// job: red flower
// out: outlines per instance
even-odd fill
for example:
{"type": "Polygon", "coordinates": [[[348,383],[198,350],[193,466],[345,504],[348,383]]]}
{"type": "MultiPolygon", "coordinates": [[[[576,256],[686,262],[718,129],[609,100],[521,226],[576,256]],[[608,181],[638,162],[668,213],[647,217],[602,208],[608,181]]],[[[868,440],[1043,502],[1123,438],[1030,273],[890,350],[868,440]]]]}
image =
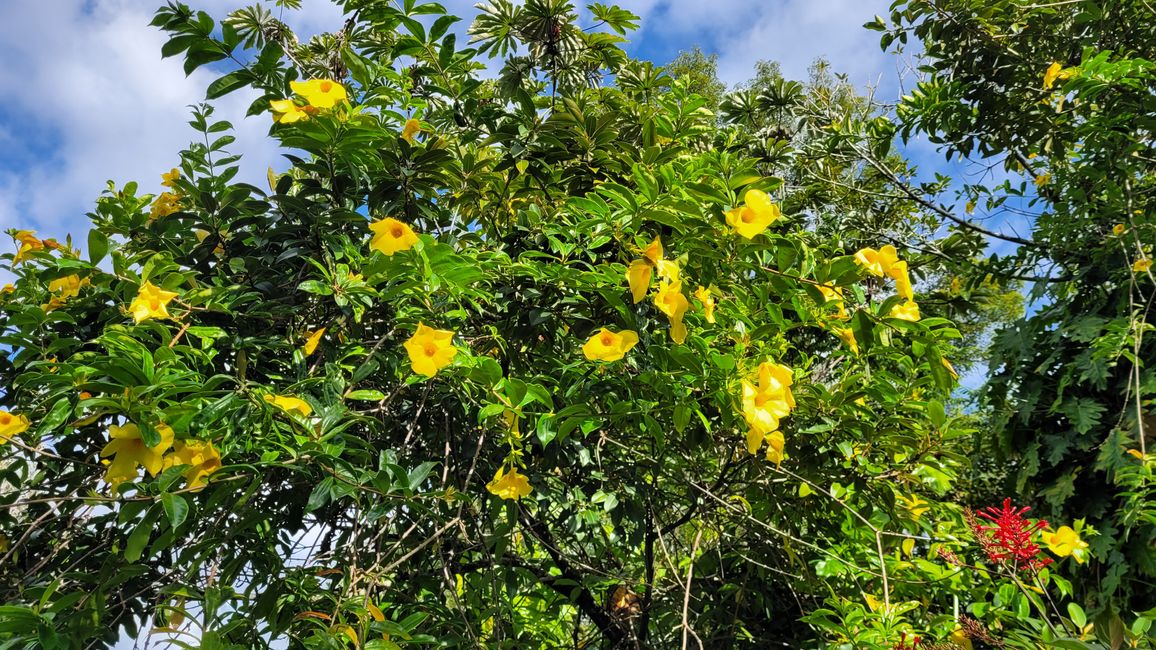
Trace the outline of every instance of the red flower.
{"type": "Polygon", "coordinates": [[[892,650],[918,650],[920,645],[920,637],[914,637],[912,645],[907,645],[906,641],[907,637],[906,633],[901,633],[901,640],[894,646],[892,650]]]}
{"type": "Polygon", "coordinates": [[[1046,566],[1052,562],[1051,558],[1043,557],[1040,547],[1032,541],[1032,537],[1049,525],[1043,520],[1030,521],[1022,516],[1031,509],[1027,506],[1016,508],[1012,507],[1010,498],[1006,498],[1001,509],[989,507],[979,512],[978,516],[991,522],[995,525],[982,525],[972,518],[970,523],[977,538],[990,560],[994,563],[1009,562],[1013,570],[1028,569],[1037,570],[1046,566]]]}

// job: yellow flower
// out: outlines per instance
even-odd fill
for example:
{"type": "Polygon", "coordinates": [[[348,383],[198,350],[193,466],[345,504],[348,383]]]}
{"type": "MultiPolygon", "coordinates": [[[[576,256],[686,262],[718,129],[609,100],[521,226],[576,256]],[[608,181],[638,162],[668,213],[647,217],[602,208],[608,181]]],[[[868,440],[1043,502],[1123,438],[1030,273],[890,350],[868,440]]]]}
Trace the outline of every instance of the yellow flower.
{"type": "Polygon", "coordinates": [[[330,109],[347,99],[347,92],[341,84],[329,79],[315,79],[304,82],[292,81],[289,85],[293,91],[305,98],[312,107],[319,109],[330,109]]]}
{"type": "Polygon", "coordinates": [[[418,242],[418,237],[409,225],[390,217],[369,224],[369,228],[373,233],[370,243],[370,248],[380,252],[387,256],[391,256],[398,252],[411,249],[418,242]]]}
{"type": "Polygon", "coordinates": [[[306,357],[310,356],[317,348],[327,328],[322,327],[310,334],[303,346],[303,352],[306,357]]]}
{"type": "Polygon", "coordinates": [[[309,417],[312,412],[312,408],[308,403],[301,399],[288,396],[265,394],[263,399],[286,412],[304,417],[309,417]]]}
{"type": "Polygon", "coordinates": [[[10,282],[0,287],[0,294],[4,294],[11,293],[15,291],[15,287],[10,282]]]}
{"type": "Polygon", "coordinates": [[[149,318],[164,319],[171,318],[166,306],[180,294],[163,290],[147,281],[141,285],[137,295],[129,306],[129,310],[132,314],[137,324],[149,318]]]}
{"type": "Polygon", "coordinates": [[[857,355],[859,352],[859,348],[853,330],[850,328],[834,328],[833,332],[846,344],[853,354],[857,355]]]}
{"type": "Polygon", "coordinates": [[[846,319],[847,317],[842,289],[835,286],[820,284],[818,288],[824,299],[824,304],[828,304],[834,302],[837,308],[836,318],[841,319],[846,319]]]}
{"type": "Polygon", "coordinates": [[[287,124],[309,119],[310,115],[309,111],[293,102],[293,100],[287,99],[275,100],[270,102],[270,108],[273,114],[273,121],[276,123],[287,124]]]}
{"type": "Polygon", "coordinates": [[[702,286],[698,286],[693,296],[701,303],[706,319],[708,323],[715,323],[715,318],[714,314],[715,306],[715,301],[709,290],[702,286]]]}
{"type": "Polygon", "coordinates": [[[404,345],[408,353],[413,372],[431,377],[435,376],[439,370],[451,364],[458,350],[451,344],[455,331],[433,329],[419,322],[416,332],[404,345]]]}
{"type": "Polygon", "coordinates": [[[176,182],[181,178],[180,170],[177,168],[172,168],[170,171],[162,174],[162,185],[169,188],[174,188],[176,182]]]}
{"type": "Polygon", "coordinates": [[[768,444],[766,455],[766,460],[775,463],[778,467],[784,458],[785,439],[781,431],[776,430],[766,436],[766,440],[768,444]]]}
{"type": "Polygon", "coordinates": [[[949,637],[949,641],[961,650],[973,650],[973,645],[969,637],[961,627],[956,627],[950,635],[949,637]]]}
{"type": "Polygon", "coordinates": [[[1112,234],[1116,236],[1122,235],[1126,230],[1126,225],[1122,224],[1115,224],[1112,228],[1112,234]]]}
{"type": "Polygon", "coordinates": [[[908,301],[914,301],[913,289],[908,272],[907,262],[901,260],[894,263],[889,270],[889,276],[895,280],[897,294],[908,301]]]}
{"type": "Polygon", "coordinates": [[[1049,171],[1044,173],[1036,176],[1033,182],[1037,188],[1041,188],[1050,183],[1051,179],[1051,175],[1049,171]]]}
{"type": "Polygon", "coordinates": [[[629,330],[624,330],[619,333],[615,333],[606,328],[602,328],[599,332],[595,334],[584,344],[582,349],[585,356],[588,360],[594,360],[612,362],[623,358],[627,352],[638,343],[638,336],[636,332],[629,330]]]}
{"type": "Polygon", "coordinates": [[[1046,70],[1043,79],[1043,88],[1046,90],[1051,90],[1057,80],[1065,80],[1071,77],[1072,73],[1071,69],[1065,70],[1060,62],[1053,62],[1046,70]]]}
{"type": "Polygon", "coordinates": [[[410,118],[406,121],[402,129],[400,137],[408,142],[408,143],[413,144],[414,138],[421,130],[421,124],[419,120],[410,118]]]}
{"type": "Polygon", "coordinates": [[[753,189],[747,191],[744,198],[746,204],[726,212],[726,221],[739,235],[747,239],[752,239],[764,231],[781,216],[780,209],[764,191],[753,189]]]}
{"type": "Polygon", "coordinates": [[[19,230],[13,236],[14,240],[21,244],[12,262],[14,266],[30,258],[32,253],[38,251],[43,250],[45,246],[43,242],[34,236],[35,231],[25,230],[19,230]]]}
{"type": "Polygon", "coordinates": [[[10,441],[12,437],[24,432],[29,428],[30,424],[29,420],[24,415],[16,415],[0,409],[0,445],[4,444],[10,441]]]}
{"type": "Polygon", "coordinates": [[[1132,271],[1136,273],[1145,273],[1151,269],[1152,263],[1150,259],[1142,258],[1134,262],[1132,266],[1132,271]]]}
{"type": "Polygon", "coordinates": [[[100,452],[100,458],[114,456],[108,463],[105,479],[111,486],[114,493],[120,483],[134,480],[137,476],[137,467],[142,466],[151,476],[156,476],[163,467],[163,454],[172,446],[174,439],[174,431],[166,424],[160,423],[155,427],[160,436],[160,441],[154,446],[146,446],[137,424],[128,423],[122,426],[113,425],[109,427],[110,440],[100,452]]]}
{"type": "Polygon", "coordinates": [[[685,341],[687,330],[683,322],[683,318],[689,307],[689,302],[681,292],[681,284],[677,282],[671,283],[667,282],[661,284],[658,292],[655,296],[655,303],[658,309],[666,315],[670,323],[670,335],[675,342],[681,344],[685,341]]]}
{"type": "Polygon", "coordinates": [[[1079,564],[1084,562],[1088,544],[1081,539],[1074,529],[1065,525],[1053,532],[1045,530],[1041,534],[1041,539],[1048,547],[1051,552],[1060,557],[1073,556],[1079,564]]]}
{"type": "Polygon", "coordinates": [[[763,362],[758,367],[758,384],[747,380],[742,381],[742,405],[744,417],[751,429],[763,435],[767,435],[778,429],[780,419],[786,417],[796,405],[790,387],[793,382],[792,371],[788,367],[770,362],[763,362]]]}
{"type": "MultiPolygon", "coordinates": [[[[656,236],[652,242],[642,251],[643,257],[632,262],[627,271],[627,281],[632,294],[633,302],[636,304],[644,298],[650,284],[654,268],[663,263],[663,249],[660,238],[656,236]]],[[[670,271],[665,266],[663,270],[669,275],[670,271]]],[[[674,271],[677,273],[677,266],[674,271]]]]}
{"type": "Polygon", "coordinates": [[[166,458],[164,464],[165,468],[184,465],[189,467],[183,474],[189,488],[195,491],[202,489],[206,483],[206,478],[221,467],[221,457],[210,441],[193,440],[177,441],[173,453],[166,458]]]}
{"type": "Polygon", "coordinates": [[[493,480],[487,484],[487,491],[503,499],[510,500],[517,500],[530,494],[533,488],[529,485],[527,477],[518,473],[517,468],[511,468],[509,473],[505,473],[503,468],[499,468],[493,480]]]}
{"type": "Polygon", "coordinates": [[[913,301],[909,300],[899,305],[896,305],[889,314],[890,317],[913,322],[920,320],[921,316],[917,304],[913,301]]]}
{"type": "Polygon", "coordinates": [[[50,298],[49,303],[43,306],[46,311],[50,311],[64,305],[67,300],[78,295],[80,288],[89,284],[89,278],[81,279],[75,274],[50,281],[48,285],[48,290],[53,294],[50,298]]]}
{"type": "Polygon", "coordinates": [[[929,503],[916,495],[909,497],[900,495],[896,499],[904,509],[911,515],[912,519],[918,521],[924,513],[930,509],[929,503]]]}
{"type": "Polygon", "coordinates": [[[890,274],[893,266],[899,261],[896,249],[891,245],[886,245],[877,250],[870,248],[864,248],[858,251],[855,255],[856,262],[865,267],[870,274],[880,277],[890,274]]]}
{"type": "Polygon", "coordinates": [[[180,196],[172,192],[166,192],[162,193],[155,198],[150,210],[149,220],[165,217],[177,212],[181,209],[180,196]]]}

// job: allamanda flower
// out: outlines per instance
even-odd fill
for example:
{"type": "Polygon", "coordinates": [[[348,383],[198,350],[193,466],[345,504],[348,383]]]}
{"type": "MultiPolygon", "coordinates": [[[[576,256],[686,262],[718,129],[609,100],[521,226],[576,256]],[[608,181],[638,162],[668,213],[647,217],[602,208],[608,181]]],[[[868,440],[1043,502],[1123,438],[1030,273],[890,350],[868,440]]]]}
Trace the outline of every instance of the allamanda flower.
{"type": "Polygon", "coordinates": [[[211,441],[193,440],[176,441],[173,453],[165,458],[164,467],[187,466],[183,474],[189,488],[194,491],[202,489],[206,484],[207,477],[221,467],[221,458],[211,441]]]}
{"type": "Polygon", "coordinates": [[[608,362],[612,362],[622,359],[628,351],[638,343],[638,336],[636,332],[629,330],[625,330],[615,333],[604,327],[590,338],[583,346],[582,350],[587,359],[608,362]]]}
{"type": "Polygon", "coordinates": [[[655,296],[655,303],[658,309],[667,315],[670,325],[670,335],[675,342],[681,344],[685,341],[687,330],[682,320],[689,307],[689,301],[681,292],[681,282],[665,282],[660,285],[659,291],[655,296]]]}
{"type": "Polygon", "coordinates": [[[896,249],[891,245],[886,245],[877,250],[868,247],[861,249],[855,253],[855,261],[866,268],[869,273],[878,277],[890,276],[893,267],[899,260],[896,249]]]}
{"type": "Polygon", "coordinates": [[[705,317],[708,323],[715,323],[715,318],[714,313],[716,304],[710,290],[703,286],[699,286],[694,293],[694,296],[702,305],[705,317]]]}
{"type": "Polygon", "coordinates": [[[128,423],[122,426],[113,425],[109,427],[110,440],[100,452],[100,458],[114,456],[108,463],[105,478],[114,493],[121,482],[136,480],[138,467],[143,467],[152,476],[156,476],[163,467],[163,454],[172,446],[174,439],[174,431],[165,423],[157,423],[156,430],[160,436],[159,442],[151,447],[146,445],[138,426],[132,423],[128,423]]]}
{"type": "Polygon", "coordinates": [[[293,91],[306,99],[310,105],[318,109],[330,109],[347,99],[347,93],[344,87],[338,82],[327,79],[315,79],[303,82],[295,81],[289,83],[293,91]]]}
{"type": "Polygon", "coordinates": [[[517,500],[530,494],[532,489],[524,475],[519,474],[516,467],[512,467],[508,473],[504,473],[504,468],[500,467],[492,481],[487,484],[487,491],[503,499],[510,500],[517,500]]]}
{"type": "Polygon", "coordinates": [[[370,223],[369,227],[373,234],[370,243],[370,248],[390,257],[398,252],[411,249],[418,242],[418,237],[409,225],[391,217],[387,217],[381,220],[370,223]]]}
{"type": "Polygon", "coordinates": [[[1152,265],[1152,261],[1146,258],[1142,258],[1135,261],[1132,266],[1132,271],[1136,273],[1145,273],[1151,269],[1152,265]]]}
{"type": "Polygon", "coordinates": [[[150,209],[149,221],[168,216],[181,210],[180,196],[173,192],[166,191],[156,197],[150,209]]]}
{"type": "Polygon", "coordinates": [[[654,269],[664,262],[663,257],[663,248],[660,238],[656,236],[652,242],[642,251],[642,258],[634,260],[627,269],[627,280],[635,305],[645,297],[650,285],[654,269]]]}
{"type": "Polygon", "coordinates": [[[817,287],[823,297],[825,304],[834,303],[837,309],[836,318],[845,320],[848,316],[845,307],[843,291],[840,287],[831,285],[819,284],[817,287]]]}
{"type": "Polygon", "coordinates": [[[81,288],[90,283],[88,278],[82,279],[76,274],[55,279],[49,282],[48,289],[52,295],[48,304],[43,306],[46,311],[50,311],[64,305],[67,300],[78,295],[81,288]]]}
{"type": "Polygon", "coordinates": [[[894,307],[888,316],[912,322],[918,321],[921,318],[918,306],[914,301],[908,300],[907,301],[894,307]]]}
{"type": "Polygon", "coordinates": [[[781,216],[779,206],[773,202],[765,192],[756,189],[752,189],[747,191],[744,197],[745,205],[726,211],[726,221],[739,235],[747,239],[752,239],[763,232],[781,216]]]}
{"type": "Polygon", "coordinates": [[[181,176],[179,168],[173,168],[168,172],[162,173],[162,186],[170,188],[175,188],[175,185],[181,176]]]}
{"type": "Polygon", "coordinates": [[[832,330],[836,335],[850,350],[853,354],[858,355],[859,351],[858,344],[853,331],[851,328],[845,328],[837,327],[832,330]]]}
{"type": "Polygon", "coordinates": [[[12,262],[13,266],[25,261],[31,257],[31,254],[37,251],[44,250],[45,246],[44,242],[34,236],[35,231],[25,230],[20,230],[13,234],[13,239],[21,244],[12,262]]]}
{"type": "Polygon", "coordinates": [[[309,417],[312,412],[312,407],[305,401],[299,398],[288,396],[266,394],[263,399],[273,405],[288,413],[298,415],[302,417],[309,417]]]}
{"type": "Polygon", "coordinates": [[[13,414],[4,410],[0,410],[0,445],[7,443],[15,436],[29,429],[30,423],[26,416],[13,414]]]}
{"type": "Polygon", "coordinates": [[[427,326],[419,322],[416,332],[405,342],[404,346],[409,356],[413,372],[430,377],[435,376],[439,370],[451,364],[457,352],[452,342],[455,332],[450,330],[438,330],[427,326]]]}
{"type": "Polygon", "coordinates": [[[407,120],[403,126],[400,137],[412,145],[414,142],[414,138],[421,130],[421,124],[419,120],[411,118],[407,120]]]}
{"type": "Polygon", "coordinates": [[[317,348],[327,328],[322,327],[310,334],[302,347],[303,352],[306,357],[310,356],[317,348]]]}
{"type": "Polygon", "coordinates": [[[796,404],[790,388],[793,382],[792,371],[787,366],[765,361],[758,366],[758,384],[745,379],[742,384],[742,405],[744,417],[751,428],[761,434],[765,435],[779,428],[780,419],[788,416],[796,404]]]}
{"type": "Polygon", "coordinates": [[[180,294],[164,290],[147,281],[141,285],[137,295],[131,303],[129,309],[133,316],[136,324],[151,318],[160,319],[167,319],[171,317],[167,309],[168,304],[180,294]]]}
{"type": "Polygon", "coordinates": [[[288,124],[309,119],[310,115],[309,107],[302,107],[298,105],[292,99],[283,99],[270,101],[270,106],[273,116],[274,123],[288,124]]]}
{"type": "Polygon", "coordinates": [[[1088,544],[1081,539],[1074,529],[1066,525],[1059,527],[1055,532],[1046,530],[1041,533],[1041,539],[1051,552],[1060,557],[1072,556],[1081,564],[1086,560],[1088,544]]]}

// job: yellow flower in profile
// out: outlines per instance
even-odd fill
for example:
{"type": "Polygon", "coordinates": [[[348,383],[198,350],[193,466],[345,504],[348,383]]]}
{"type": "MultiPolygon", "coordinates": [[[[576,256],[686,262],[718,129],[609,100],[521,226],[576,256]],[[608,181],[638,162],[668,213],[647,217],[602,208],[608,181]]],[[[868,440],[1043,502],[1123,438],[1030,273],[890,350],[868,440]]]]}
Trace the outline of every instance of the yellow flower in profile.
{"type": "Polygon", "coordinates": [[[784,459],[785,438],[781,431],[776,430],[766,436],[766,441],[768,444],[766,455],[766,460],[775,463],[778,467],[784,459]]]}
{"type": "Polygon", "coordinates": [[[1041,188],[1049,184],[1051,180],[1051,172],[1046,172],[1036,176],[1033,182],[1037,188],[1041,188]]]}
{"type": "Polygon", "coordinates": [[[604,327],[599,332],[594,334],[582,347],[583,353],[588,360],[611,362],[622,359],[628,351],[636,345],[639,339],[636,332],[629,330],[624,330],[619,333],[615,333],[604,327]]]}
{"type": "Polygon", "coordinates": [[[504,467],[500,467],[491,482],[487,484],[487,490],[492,494],[506,500],[517,500],[530,494],[532,489],[526,477],[518,473],[517,468],[512,467],[508,473],[504,473],[504,467]]]}
{"type": "Polygon", "coordinates": [[[420,121],[412,118],[407,120],[403,126],[400,137],[412,145],[414,142],[414,137],[422,130],[420,121]]]}
{"type": "Polygon", "coordinates": [[[958,380],[959,376],[957,372],[951,362],[945,358],[940,359],[942,365],[946,368],[953,379],[958,380]]]}
{"type": "Polygon", "coordinates": [[[627,269],[627,280],[635,305],[643,299],[650,285],[654,268],[658,267],[663,261],[663,248],[660,238],[656,236],[648,246],[642,250],[642,258],[634,260],[627,269]]]}
{"type": "Polygon", "coordinates": [[[1086,558],[1086,551],[1088,544],[1081,539],[1074,529],[1065,525],[1054,531],[1042,531],[1041,538],[1051,552],[1060,557],[1073,556],[1077,562],[1082,564],[1086,558]]]}
{"type": "MultiPolygon", "coordinates": [[[[957,626],[949,636],[948,640],[960,650],[973,650],[973,645],[970,638],[967,634],[961,627],[957,626]]],[[[910,542],[914,540],[906,540],[910,542]]]]}
{"type": "Polygon", "coordinates": [[[1118,236],[1122,235],[1126,231],[1126,227],[1123,223],[1118,223],[1113,226],[1111,231],[1113,235],[1118,236]]]}
{"type": "Polygon", "coordinates": [[[21,244],[12,262],[13,266],[21,263],[29,259],[34,252],[44,250],[45,246],[44,242],[34,236],[35,231],[25,230],[19,230],[13,236],[14,240],[21,244]]]}
{"type": "Polygon", "coordinates": [[[183,474],[189,488],[193,491],[198,491],[206,485],[206,478],[221,467],[221,457],[210,441],[192,440],[176,441],[173,453],[165,458],[164,467],[189,466],[183,474]]]}
{"type": "Polygon", "coordinates": [[[302,347],[303,352],[306,357],[310,356],[317,348],[327,328],[322,327],[310,334],[302,347]]]}
{"type": "Polygon", "coordinates": [[[901,260],[894,263],[889,270],[889,276],[895,280],[897,294],[908,301],[914,301],[913,289],[908,272],[907,262],[901,260]]]}
{"type": "Polygon", "coordinates": [[[708,323],[715,323],[715,318],[714,314],[715,306],[715,300],[711,294],[710,290],[702,286],[698,286],[693,296],[702,304],[705,317],[708,323]]]}
{"type": "Polygon", "coordinates": [[[917,321],[921,318],[918,306],[914,301],[909,300],[901,304],[895,306],[889,314],[890,317],[913,322],[917,321]]]}
{"type": "Polygon", "coordinates": [[[27,417],[10,413],[4,410],[0,410],[0,445],[4,444],[10,441],[12,437],[25,431],[29,428],[30,423],[27,417]]]}
{"type": "Polygon", "coordinates": [[[312,407],[305,401],[301,399],[289,396],[266,394],[263,398],[264,400],[288,413],[298,415],[301,417],[309,417],[312,412],[312,407]]]}
{"type": "Polygon", "coordinates": [[[1066,80],[1072,76],[1072,70],[1063,68],[1062,64],[1058,62],[1053,62],[1046,70],[1043,79],[1043,88],[1046,90],[1051,90],[1057,80],[1066,80]]]}
{"type": "Polygon", "coordinates": [[[128,423],[122,426],[113,425],[109,427],[110,440],[100,452],[100,458],[113,457],[109,462],[104,479],[112,486],[113,493],[121,482],[134,480],[137,476],[137,467],[143,467],[152,476],[156,476],[163,468],[163,454],[172,446],[174,439],[174,431],[165,423],[157,423],[156,430],[160,436],[159,442],[153,446],[146,446],[138,426],[132,423],[128,423]]]}
{"type": "Polygon", "coordinates": [[[899,261],[896,249],[891,245],[886,245],[877,250],[870,248],[864,248],[855,253],[855,261],[866,268],[869,273],[878,277],[882,277],[890,274],[893,266],[899,261]]]}
{"type": "Polygon", "coordinates": [[[1152,266],[1152,260],[1145,258],[1141,258],[1134,262],[1132,266],[1132,271],[1136,273],[1144,273],[1149,271],[1152,266]]]}
{"type": "Polygon", "coordinates": [[[291,99],[284,99],[270,101],[270,107],[274,123],[288,124],[309,119],[310,115],[309,111],[298,105],[291,99]]]}
{"type": "Polygon", "coordinates": [[[81,288],[89,284],[89,278],[82,279],[76,274],[55,279],[49,282],[48,289],[52,295],[48,304],[43,306],[46,311],[50,311],[64,305],[69,299],[78,295],[81,288]]]}
{"type": "Polygon", "coordinates": [[[748,380],[742,381],[742,407],[744,417],[750,428],[763,436],[778,429],[781,418],[787,417],[796,404],[790,388],[793,382],[792,370],[786,366],[770,362],[763,362],[758,367],[757,384],[748,380]]]}
{"type": "Polygon", "coordinates": [[[152,318],[159,319],[169,319],[170,315],[167,309],[168,304],[180,294],[161,289],[146,280],[141,286],[137,295],[129,306],[129,310],[132,314],[136,323],[152,318]]]}
{"type": "Polygon", "coordinates": [[[388,256],[392,256],[398,252],[411,249],[418,242],[418,237],[409,225],[391,217],[387,217],[381,220],[370,223],[369,227],[373,234],[370,243],[370,248],[388,256]]]}
{"type": "Polygon", "coordinates": [[[833,302],[837,308],[836,319],[846,319],[848,316],[845,307],[843,291],[841,288],[831,285],[819,284],[818,289],[822,295],[824,300],[824,304],[829,304],[833,302]]]}
{"type": "Polygon", "coordinates": [[[412,370],[416,373],[431,377],[435,376],[439,370],[451,364],[458,350],[451,344],[455,331],[434,329],[419,322],[418,327],[414,335],[405,342],[404,346],[410,358],[412,370]]]}
{"type": "Polygon", "coordinates": [[[733,209],[726,212],[726,221],[739,235],[747,239],[752,239],[763,232],[781,216],[779,206],[773,202],[765,192],[756,189],[752,189],[747,191],[744,197],[745,205],[733,209]]]}
{"type": "Polygon", "coordinates": [[[162,193],[155,198],[150,210],[149,220],[165,217],[177,212],[182,208],[180,201],[180,196],[175,193],[166,191],[162,193]]]}
{"type": "Polygon", "coordinates": [[[676,282],[672,283],[665,282],[660,285],[659,290],[655,296],[655,303],[658,309],[667,316],[670,323],[670,336],[676,343],[683,344],[687,335],[687,330],[682,320],[689,307],[689,301],[681,292],[681,283],[676,282]]]}
{"type": "Polygon", "coordinates": [[[850,349],[853,354],[858,355],[859,351],[858,344],[853,331],[851,328],[834,328],[833,331],[840,340],[850,349]]]}
{"type": "Polygon", "coordinates": [[[175,183],[181,178],[180,170],[177,168],[172,168],[170,171],[162,174],[162,186],[170,188],[175,188],[175,183]]]}
{"type": "Polygon", "coordinates": [[[338,82],[327,79],[314,79],[303,82],[295,81],[289,83],[292,91],[305,98],[312,107],[319,109],[329,109],[347,100],[347,93],[344,87],[338,82]]]}

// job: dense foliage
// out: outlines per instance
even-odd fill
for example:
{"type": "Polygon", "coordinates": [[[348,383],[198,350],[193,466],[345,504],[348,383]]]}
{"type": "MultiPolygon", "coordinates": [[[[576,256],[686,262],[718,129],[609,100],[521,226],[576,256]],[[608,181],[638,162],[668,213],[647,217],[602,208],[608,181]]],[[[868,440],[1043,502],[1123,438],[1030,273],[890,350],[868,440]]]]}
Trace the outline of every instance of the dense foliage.
{"type": "MultiPolygon", "coordinates": [[[[193,111],[194,139],[155,195],[111,184],[94,209],[84,251],[20,230],[3,300],[0,433],[0,648],[101,648],[152,627],[155,642],[186,648],[647,647],[952,648],[1152,648],[1142,576],[1122,577],[1152,549],[1151,458],[1138,436],[1153,380],[1141,366],[1145,310],[1114,313],[1091,338],[1047,342],[1056,371],[1012,354],[1011,331],[1060,338],[1083,315],[1067,302],[1084,291],[1105,291],[1095,310],[1151,298],[1151,277],[1129,265],[1150,255],[1073,243],[1063,248],[1121,284],[1082,277],[1043,309],[1001,333],[994,348],[1003,364],[989,394],[1025,401],[1023,390],[1091,390],[1012,420],[994,416],[1017,474],[978,475],[971,454],[989,448],[989,418],[959,409],[953,360],[975,362],[991,325],[1019,316],[1015,284],[1046,262],[1072,269],[1055,247],[1049,255],[982,262],[987,230],[941,204],[938,187],[913,185],[915,170],[892,150],[896,133],[989,131],[990,148],[1016,141],[1017,112],[1001,127],[950,122],[922,89],[892,116],[820,67],[807,83],[785,80],[771,63],[739,91],[721,97],[710,58],[692,53],[677,63],[678,77],[619,48],[638,18],[621,8],[592,4],[587,26],[567,0],[483,3],[463,49],[439,4],[345,0],[345,26],[304,43],[261,5],[218,20],[173,1],[153,21],[170,36],[162,53],[220,71],[207,100],[248,88],[289,163],[262,187],[234,181],[242,163],[208,103],[193,111]],[[1045,485],[1044,436],[1067,435],[1029,417],[1073,413],[1106,396],[1120,400],[1121,425],[1092,441],[1102,417],[1062,421],[1087,442],[1048,450],[1047,462],[1127,507],[1118,514],[1045,485]],[[1113,384],[1085,387],[1074,344],[1109,333],[1134,346],[1130,354],[1098,344],[1113,384]],[[1096,473],[1067,457],[1099,446],[1096,473]],[[492,81],[479,76],[486,55],[502,67],[492,81]],[[1056,507],[1050,522],[1031,517],[1046,503],[1056,507]]],[[[911,25],[948,76],[952,65],[984,66],[940,44],[934,3],[912,3],[875,27],[900,40],[911,25]]],[[[1092,183],[1093,162],[1050,156],[1050,188],[1092,183]]],[[[1146,242],[1137,176],[1118,241],[1146,242]]],[[[1067,144],[1092,156],[1104,125],[1073,117],[1067,144]]],[[[1138,81],[1111,101],[1151,102],[1138,81]]],[[[1047,65],[1018,73],[1039,87],[1047,65]]],[[[1035,236],[1061,238],[1058,216],[1035,236]]],[[[1095,196],[1112,194],[1102,171],[1095,196]]],[[[1069,61],[1064,84],[1083,78],[1069,61]]]]}

